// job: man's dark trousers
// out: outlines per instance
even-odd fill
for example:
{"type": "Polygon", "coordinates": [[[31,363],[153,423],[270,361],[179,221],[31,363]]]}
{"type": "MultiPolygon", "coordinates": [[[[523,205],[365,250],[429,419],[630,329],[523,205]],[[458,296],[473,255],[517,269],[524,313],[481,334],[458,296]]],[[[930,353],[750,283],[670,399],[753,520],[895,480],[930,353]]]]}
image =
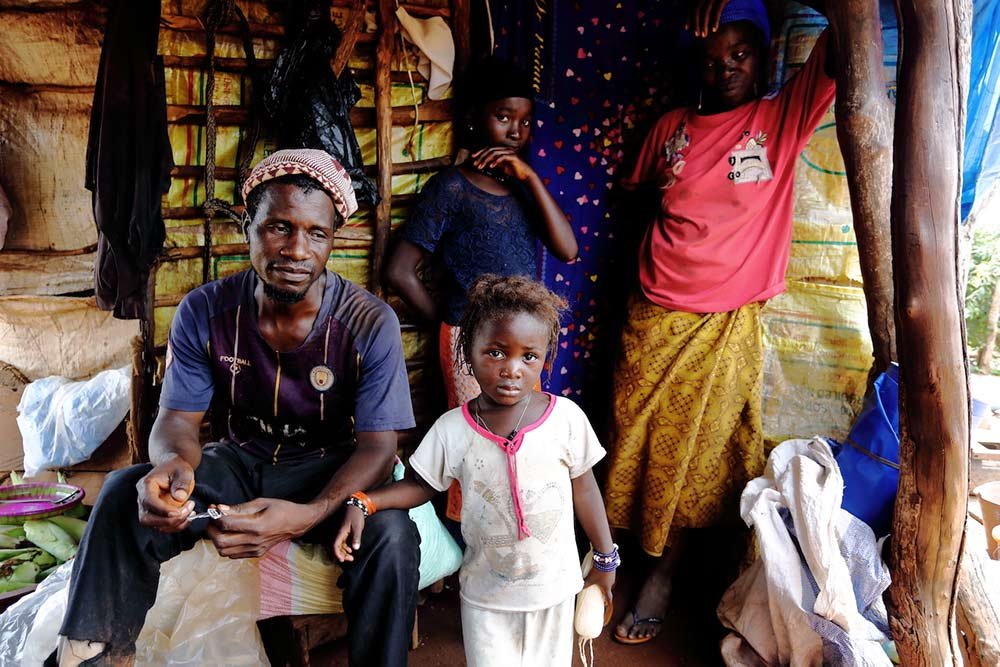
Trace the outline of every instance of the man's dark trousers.
{"type": "MultiPolygon", "coordinates": [[[[130,654],[156,596],[161,564],[202,539],[208,520],[198,520],[182,533],[167,534],[139,524],[136,483],[152,468],[147,463],[112,472],[104,483],[74,563],[68,609],[60,634],[73,639],[105,642],[109,656],[130,654]]],[[[369,517],[354,562],[346,564],[340,584],[344,586],[344,605],[349,621],[350,664],[358,667],[405,666],[416,606],[419,558],[419,536],[406,511],[386,510],[369,517]]],[[[228,442],[206,447],[195,474],[196,488],[192,495],[198,512],[214,502],[232,505],[260,497],[278,498],[306,503],[318,494],[347,456],[330,456],[273,465],[228,442]]],[[[330,545],[336,524],[329,520],[303,539],[330,545]]]]}

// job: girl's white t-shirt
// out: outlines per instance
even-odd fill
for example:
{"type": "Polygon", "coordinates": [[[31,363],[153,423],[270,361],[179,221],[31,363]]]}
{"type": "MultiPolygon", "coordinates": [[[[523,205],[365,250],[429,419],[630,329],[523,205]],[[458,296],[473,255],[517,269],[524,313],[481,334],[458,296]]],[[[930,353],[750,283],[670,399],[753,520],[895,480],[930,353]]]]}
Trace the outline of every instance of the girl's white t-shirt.
{"type": "Polygon", "coordinates": [[[516,455],[518,483],[526,522],[531,535],[519,541],[505,451],[481,433],[466,405],[449,411],[436,421],[408,462],[412,469],[437,491],[445,491],[454,479],[462,483],[462,533],[467,545],[460,574],[461,598],[469,605],[495,611],[534,611],[551,607],[582,590],[583,581],[575,539],[571,480],[587,472],[606,454],[583,411],[569,399],[546,394],[551,402],[541,418],[521,430],[525,437],[516,455]]]}

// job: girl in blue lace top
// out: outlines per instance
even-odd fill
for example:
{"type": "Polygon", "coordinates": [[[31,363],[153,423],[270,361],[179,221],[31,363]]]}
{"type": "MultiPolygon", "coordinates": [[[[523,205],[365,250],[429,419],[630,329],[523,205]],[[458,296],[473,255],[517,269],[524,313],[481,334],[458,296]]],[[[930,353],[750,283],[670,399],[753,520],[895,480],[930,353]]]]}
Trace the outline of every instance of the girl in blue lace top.
{"type": "MultiPolygon", "coordinates": [[[[444,169],[428,181],[405,226],[401,228],[385,266],[384,280],[423,321],[440,324],[439,352],[450,408],[458,407],[479,394],[481,390],[455,346],[468,288],[483,274],[538,276],[537,243],[540,239],[554,256],[566,263],[576,258],[578,246],[572,228],[536,172],[522,158],[532,131],[533,92],[527,75],[507,61],[489,57],[470,70],[465,91],[470,158],[460,165],[444,169]],[[443,308],[436,303],[417,274],[418,264],[429,258],[443,267],[446,281],[443,308]]],[[[448,516],[457,520],[460,512],[460,496],[456,489],[449,493],[448,516]]]]}

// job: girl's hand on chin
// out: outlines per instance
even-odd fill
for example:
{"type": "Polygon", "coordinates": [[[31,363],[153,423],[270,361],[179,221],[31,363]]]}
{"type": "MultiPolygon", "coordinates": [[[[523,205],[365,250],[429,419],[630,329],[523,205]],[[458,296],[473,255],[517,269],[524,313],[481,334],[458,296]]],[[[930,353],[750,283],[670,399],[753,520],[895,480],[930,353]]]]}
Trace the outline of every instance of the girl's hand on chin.
{"type": "Polygon", "coordinates": [[[480,170],[488,169],[497,170],[519,181],[525,181],[535,175],[534,170],[525,162],[521,158],[515,150],[506,146],[496,146],[479,150],[472,157],[474,166],[480,170]]]}

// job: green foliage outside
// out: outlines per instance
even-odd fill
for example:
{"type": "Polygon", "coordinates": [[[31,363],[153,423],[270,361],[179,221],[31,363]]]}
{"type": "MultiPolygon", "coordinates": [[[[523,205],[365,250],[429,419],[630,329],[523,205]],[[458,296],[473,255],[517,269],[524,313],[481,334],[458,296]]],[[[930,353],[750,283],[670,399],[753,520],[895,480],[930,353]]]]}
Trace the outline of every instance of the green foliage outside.
{"type": "MultiPolygon", "coordinates": [[[[972,352],[972,360],[975,364],[975,353],[984,343],[987,333],[987,318],[995,284],[1000,280],[1000,218],[979,220],[973,236],[969,275],[965,305],[969,347],[972,352]]],[[[1000,373],[1000,348],[994,353],[992,369],[977,369],[981,372],[1000,373]]]]}

